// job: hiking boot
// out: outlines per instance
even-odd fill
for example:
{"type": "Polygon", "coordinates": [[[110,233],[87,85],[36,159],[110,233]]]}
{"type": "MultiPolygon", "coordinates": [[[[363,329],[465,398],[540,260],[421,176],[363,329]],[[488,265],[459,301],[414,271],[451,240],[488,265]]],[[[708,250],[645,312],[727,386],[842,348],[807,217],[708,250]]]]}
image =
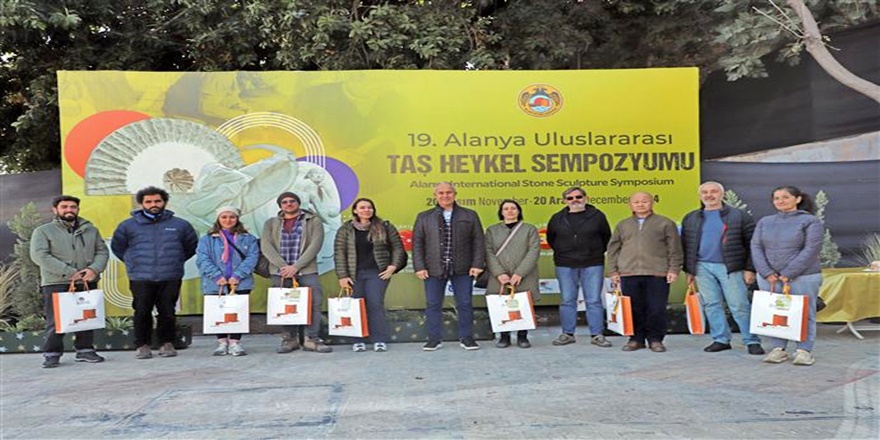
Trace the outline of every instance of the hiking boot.
{"type": "Polygon", "coordinates": [[[374,344],[374,351],[377,352],[386,352],[388,349],[386,343],[380,342],[378,342],[374,344]]]}
{"type": "Polygon", "coordinates": [[[751,344],[747,346],[748,353],[751,355],[764,355],[765,351],[760,344],[751,344]]]}
{"type": "Polygon", "coordinates": [[[76,353],[75,358],[75,362],[98,363],[102,362],[106,359],[93,351],[87,352],[80,352],[76,353]]]}
{"type": "Polygon", "coordinates": [[[622,351],[635,351],[637,350],[646,348],[646,345],[644,343],[630,340],[632,341],[628,341],[622,348],[622,351]]]}
{"type": "Polygon", "coordinates": [[[228,348],[229,348],[228,344],[220,343],[218,343],[218,346],[213,350],[212,355],[215,356],[225,356],[228,352],[228,348]]]}
{"type": "Polygon", "coordinates": [[[665,352],[666,348],[664,344],[660,341],[655,341],[650,343],[649,347],[651,351],[660,353],[661,352],[665,352]]]}
{"type": "Polygon", "coordinates": [[[228,353],[233,356],[243,356],[247,355],[247,353],[241,344],[230,344],[228,348],[228,353]]]}
{"type": "Polygon", "coordinates": [[[561,346],[571,344],[576,342],[574,335],[571,335],[564,333],[552,342],[552,345],[557,346],[561,346]]]}
{"type": "Polygon", "coordinates": [[[158,356],[163,357],[173,357],[177,356],[177,352],[173,346],[172,342],[164,342],[158,351],[158,356]]]}
{"type": "Polygon", "coordinates": [[[797,349],[793,362],[794,365],[805,366],[810,366],[816,361],[810,352],[802,349],[797,349]]]}
{"type": "Polygon", "coordinates": [[[511,344],[511,337],[509,333],[507,332],[501,332],[498,340],[495,345],[498,348],[506,348],[510,346],[511,344]]]}
{"type": "Polygon", "coordinates": [[[276,353],[282,354],[290,352],[301,349],[300,344],[298,338],[289,334],[282,335],[281,345],[276,349],[276,353]]]}
{"type": "Polygon", "coordinates": [[[324,343],[320,338],[307,338],[304,342],[302,347],[304,351],[312,351],[320,353],[328,353],[332,352],[332,348],[324,343]]]}
{"type": "Polygon", "coordinates": [[[601,347],[610,347],[613,345],[602,335],[596,335],[591,338],[591,344],[594,345],[601,347]]]}
{"type": "Polygon", "coordinates": [[[782,348],[778,347],[772,350],[769,354],[763,358],[763,362],[770,363],[781,363],[786,362],[789,358],[789,356],[782,348]]]}
{"type": "Polygon", "coordinates": [[[135,358],[138,359],[148,359],[152,358],[152,355],[151,350],[149,345],[143,345],[139,347],[138,347],[135,354],[135,358]]]}
{"type": "Polygon", "coordinates": [[[366,344],[364,343],[357,343],[353,344],[352,349],[355,352],[365,352],[366,350],[366,344]]]}
{"type": "Polygon", "coordinates": [[[466,350],[476,350],[480,348],[478,344],[476,342],[473,337],[466,337],[461,339],[460,343],[460,347],[466,350]]]}
{"type": "Polygon", "coordinates": [[[425,344],[423,346],[423,351],[434,351],[438,350],[443,347],[442,346],[442,342],[438,340],[430,340],[425,344]]]}
{"type": "Polygon", "coordinates": [[[44,361],[42,364],[42,368],[55,368],[59,366],[60,364],[60,356],[46,356],[45,358],[44,356],[44,361]]]}
{"type": "Polygon", "coordinates": [[[728,343],[713,342],[713,343],[703,349],[705,353],[706,352],[718,352],[726,350],[729,350],[733,347],[728,343]]]}

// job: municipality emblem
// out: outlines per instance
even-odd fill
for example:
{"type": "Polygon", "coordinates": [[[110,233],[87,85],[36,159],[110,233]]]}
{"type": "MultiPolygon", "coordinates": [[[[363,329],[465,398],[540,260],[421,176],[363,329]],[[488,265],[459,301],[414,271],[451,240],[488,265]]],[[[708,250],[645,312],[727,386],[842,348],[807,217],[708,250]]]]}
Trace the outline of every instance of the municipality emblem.
{"type": "Polygon", "coordinates": [[[526,114],[536,117],[548,117],[558,112],[561,108],[563,104],[563,98],[561,92],[557,89],[551,86],[544,84],[535,84],[527,87],[521,91],[518,97],[518,105],[526,114]]]}

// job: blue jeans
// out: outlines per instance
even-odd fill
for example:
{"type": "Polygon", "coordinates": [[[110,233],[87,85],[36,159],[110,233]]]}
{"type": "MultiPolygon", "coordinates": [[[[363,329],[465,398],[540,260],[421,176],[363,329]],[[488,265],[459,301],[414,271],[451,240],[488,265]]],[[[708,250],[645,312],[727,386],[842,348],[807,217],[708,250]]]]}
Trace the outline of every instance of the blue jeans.
{"type": "Polygon", "coordinates": [[[454,275],[448,278],[430,277],[424,281],[426,296],[426,319],[429,341],[442,341],[442,309],[447,281],[451,281],[458,315],[459,338],[472,337],[473,333],[473,309],[472,300],[473,278],[466,274],[464,275],[454,275]]]}
{"type": "MultiPolygon", "coordinates": [[[[797,278],[790,282],[791,292],[792,295],[808,295],[810,303],[808,308],[809,312],[808,321],[807,338],[801,342],[796,342],[796,348],[812,352],[814,347],[816,332],[816,303],[822,280],[821,273],[804,275],[797,278]]],[[[770,337],[765,337],[771,349],[776,348],[781,348],[785,350],[789,341],[785,339],[770,337]]],[[[761,290],[770,291],[770,283],[758,274],[758,283],[761,290]]],[[[777,282],[776,291],[781,293],[781,284],[777,282]]]]}
{"type": "MultiPolygon", "coordinates": [[[[390,338],[390,331],[386,316],[385,305],[385,296],[389,281],[379,278],[379,269],[369,269],[367,270],[357,270],[352,295],[355,298],[364,298],[366,303],[367,321],[371,340],[375,343],[386,343],[390,338]]],[[[360,342],[367,342],[367,338],[361,338],[360,342]]]]}
{"type": "Polygon", "coordinates": [[[750,322],[751,306],[748,295],[748,289],[744,280],[742,271],[729,273],[724,263],[697,262],[696,282],[708,323],[710,333],[714,341],[725,344],[729,344],[731,340],[731,332],[724,309],[725,301],[739,329],[745,345],[760,344],[760,339],[749,332],[750,322]]]}
{"type": "Polygon", "coordinates": [[[555,272],[558,280],[562,298],[559,307],[559,314],[563,333],[574,335],[576,328],[578,286],[583,290],[586,307],[586,315],[591,334],[595,336],[603,334],[605,323],[605,315],[601,297],[604,278],[604,266],[600,265],[581,268],[556,267],[555,272]]]}

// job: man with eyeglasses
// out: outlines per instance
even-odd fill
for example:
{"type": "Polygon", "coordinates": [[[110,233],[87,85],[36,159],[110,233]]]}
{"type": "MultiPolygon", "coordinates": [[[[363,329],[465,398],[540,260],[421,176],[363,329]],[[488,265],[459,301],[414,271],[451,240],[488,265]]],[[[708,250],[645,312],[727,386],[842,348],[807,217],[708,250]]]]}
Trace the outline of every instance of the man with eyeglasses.
{"type": "Polygon", "coordinates": [[[285,326],[281,344],[276,350],[277,353],[289,353],[300,348],[300,334],[304,332],[303,350],[327,354],[333,350],[319,338],[323,293],[318,275],[317,256],[323,244],[324,232],[321,220],[312,212],[302,209],[300,196],[292,192],[283,192],[276,200],[280,210],[277,216],[267,220],[263,227],[261,237],[261,251],[269,262],[272,287],[292,287],[294,277],[300,286],[311,288],[312,314],[312,323],[307,326],[285,326]]]}
{"type": "Polygon", "coordinates": [[[572,187],[565,190],[562,194],[567,206],[552,216],[547,227],[546,240],[554,252],[554,264],[562,298],[559,307],[559,314],[563,332],[552,344],[558,346],[576,343],[575,335],[577,314],[577,300],[579,288],[583,290],[586,307],[586,315],[591,334],[591,343],[600,347],[610,347],[611,343],[603,336],[605,325],[605,316],[601,298],[604,275],[605,254],[611,234],[610,226],[604,214],[593,205],[588,204],[585,191],[579,187],[572,187]]]}

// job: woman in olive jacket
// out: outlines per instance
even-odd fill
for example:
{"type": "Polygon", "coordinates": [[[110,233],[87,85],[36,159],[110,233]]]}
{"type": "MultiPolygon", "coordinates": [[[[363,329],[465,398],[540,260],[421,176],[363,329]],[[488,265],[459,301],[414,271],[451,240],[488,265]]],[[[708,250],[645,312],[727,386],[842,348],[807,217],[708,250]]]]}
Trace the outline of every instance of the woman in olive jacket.
{"type": "MultiPolygon", "coordinates": [[[[387,351],[387,342],[391,336],[385,312],[385,295],[391,276],[405,267],[407,257],[398,230],[390,223],[377,216],[375,206],[371,199],[358,198],[352,206],[352,218],[338,229],[334,245],[334,255],[335,269],[341,288],[352,287],[352,296],[356,298],[365,298],[370,337],[374,344],[374,351],[381,352],[387,351]]],[[[353,351],[358,352],[366,351],[366,337],[353,345],[353,351]]]]}
{"type": "MultiPolygon", "coordinates": [[[[485,234],[487,270],[490,274],[486,291],[487,295],[501,293],[505,285],[512,285],[518,293],[528,291],[533,301],[537,301],[540,296],[538,272],[538,259],[540,255],[540,241],[538,231],[535,226],[523,222],[522,208],[515,200],[503,200],[499,208],[498,217],[502,222],[489,227],[485,234]],[[510,235],[510,240],[500,253],[498,252],[510,235]]],[[[519,330],[517,334],[517,345],[522,348],[530,347],[526,330],[519,330]]],[[[496,346],[502,349],[510,346],[511,341],[509,332],[502,332],[496,346]]]]}

